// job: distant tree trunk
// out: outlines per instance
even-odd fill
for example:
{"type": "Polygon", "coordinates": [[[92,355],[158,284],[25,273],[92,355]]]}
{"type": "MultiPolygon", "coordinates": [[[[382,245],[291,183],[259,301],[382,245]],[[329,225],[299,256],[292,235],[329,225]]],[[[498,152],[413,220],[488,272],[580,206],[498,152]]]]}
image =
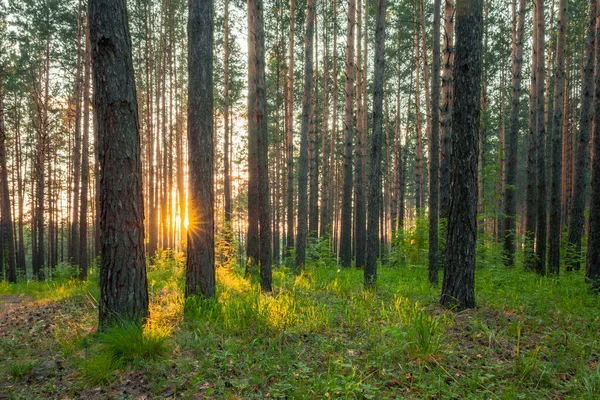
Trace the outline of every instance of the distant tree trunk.
{"type": "Polygon", "coordinates": [[[81,179],[81,205],[79,223],[80,236],[79,251],[79,263],[80,279],[84,280],[87,278],[88,268],[88,221],[87,217],[88,211],[89,162],[89,140],[90,96],[90,85],[91,63],[89,27],[89,23],[86,23],[86,39],[84,80],[83,95],[83,127],[82,150],[81,179]]]}
{"type": "Polygon", "coordinates": [[[548,272],[555,275],[559,273],[560,261],[561,217],[561,183],[562,161],[562,140],[563,108],[561,102],[564,98],[565,80],[565,50],[566,34],[568,19],[568,4],[567,0],[559,0],[559,18],[556,53],[556,60],[554,84],[554,101],[552,135],[551,199],[550,208],[549,252],[548,263],[548,272]]]}
{"type": "Polygon", "coordinates": [[[376,44],[375,52],[373,98],[373,131],[371,140],[369,186],[368,221],[366,260],[364,271],[364,283],[365,287],[375,286],[377,277],[377,261],[379,253],[379,217],[381,205],[381,188],[382,172],[381,167],[383,140],[382,128],[383,120],[383,90],[385,62],[385,20],[387,0],[378,0],[377,4],[375,44],[376,44]]]}
{"type": "Polygon", "coordinates": [[[538,38],[537,44],[538,48],[538,55],[536,76],[537,128],[537,208],[536,242],[535,244],[536,252],[535,270],[542,275],[546,273],[547,226],[547,209],[546,174],[546,165],[545,161],[546,149],[545,102],[544,92],[545,84],[545,77],[544,73],[545,65],[544,59],[545,39],[544,33],[545,25],[543,0],[537,0],[536,7],[537,18],[536,22],[538,26],[537,32],[538,38]]]}
{"type": "Polygon", "coordinates": [[[477,157],[478,153],[477,142],[480,119],[480,93],[482,61],[483,0],[457,0],[456,9],[456,33],[457,43],[455,56],[454,85],[455,102],[453,106],[451,190],[445,263],[445,270],[442,289],[441,304],[459,310],[475,307],[474,285],[476,237],[477,233],[477,157]]]}
{"type": "Polygon", "coordinates": [[[230,160],[229,155],[230,151],[229,102],[230,104],[229,93],[229,62],[230,58],[229,41],[229,0],[225,0],[224,3],[224,86],[223,103],[224,125],[224,177],[225,219],[226,229],[231,231],[232,209],[231,185],[230,166],[230,160]]]}
{"type": "MultiPolygon", "coordinates": [[[[395,132],[394,133],[393,143],[394,147],[393,170],[393,188],[391,204],[391,228],[392,238],[393,240],[398,229],[398,223],[400,211],[399,207],[400,197],[400,184],[402,177],[402,162],[401,139],[402,134],[401,125],[400,108],[401,104],[400,99],[400,88],[398,87],[396,98],[395,132]]],[[[401,78],[400,69],[398,67],[398,85],[400,85],[401,78]]]]}
{"type": "MultiPolygon", "coordinates": [[[[334,151],[332,137],[334,133],[330,133],[329,124],[329,109],[330,105],[329,98],[329,76],[330,72],[329,67],[330,63],[329,42],[329,38],[328,29],[332,29],[328,22],[326,16],[323,25],[324,52],[323,65],[323,119],[322,132],[323,154],[321,161],[322,180],[321,189],[321,199],[320,220],[319,237],[331,237],[331,222],[329,206],[330,200],[330,192],[333,188],[329,185],[332,181],[329,180],[330,170],[334,168],[330,163],[330,155],[334,151]]],[[[330,12],[326,9],[325,13],[330,12]]]]}
{"type": "Polygon", "coordinates": [[[440,117],[439,108],[440,98],[440,12],[441,0],[434,0],[434,6],[433,41],[432,86],[430,135],[428,149],[429,147],[429,282],[434,285],[438,283],[438,231],[439,217],[438,213],[439,209],[439,179],[439,139],[440,117]]]}
{"type": "Polygon", "coordinates": [[[214,228],[213,120],[213,0],[192,0],[189,4],[188,31],[188,73],[189,77],[188,102],[188,160],[190,179],[188,242],[186,273],[186,296],[201,295],[207,299],[215,295],[214,228]]]}
{"type": "MultiPolygon", "coordinates": [[[[338,103],[337,49],[337,0],[332,0],[333,38],[332,61],[332,94],[333,98],[332,103],[332,127],[330,141],[329,168],[329,176],[326,182],[332,184],[334,189],[340,187],[335,185],[336,159],[337,127],[338,103]]],[[[336,199],[337,190],[333,190],[329,197],[328,208],[328,213],[327,217],[330,225],[329,231],[332,237],[332,243],[336,243],[334,236],[337,238],[337,229],[334,231],[334,221],[333,217],[334,213],[334,199],[336,199]]],[[[326,190],[332,190],[327,185],[326,190]]]]}
{"type": "Polygon", "coordinates": [[[23,154],[22,152],[20,134],[21,113],[20,108],[17,111],[16,138],[15,155],[17,182],[18,216],[18,248],[17,265],[19,272],[23,274],[26,278],[26,260],[24,234],[24,224],[23,220],[24,216],[24,185],[22,173],[22,168],[27,171],[27,158],[26,158],[23,166],[23,154]]]}
{"type": "Polygon", "coordinates": [[[293,191],[294,181],[293,158],[293,137],[294,97],[294,46],[295,24],[295,0],[290,0],[290,30],[288,52],[288,67],[287,88],[286,92],[287,96],[286,135],[286,150],[287,172],[287,201],[286,199],[287,218],[286,216],[287,226],[286,230],[287,234],[286,242],[287,248],[286,255],[291,256],[291,251],[294,247],[294,210],[293,191]]]}
{"type": "MultiPolygon", "coordinates": [[[[15,252],[12,217],[12,213],[8,180],[6,141],[6,134],[4,120],[4,87],[3,83],[4,75],[3,67],[0,67],[0,183],[2,187],[1,198],[1,205],[0,209],[1,213],[2,238],[7,247],[8,265],[7,277],[9,282],[16,283],[17,279],[17,274],[15,258],[15,252]]],[[[4,247],[3,245],[1,257],[4,259],[4,247]]]]}
{"type": "Polygon", "coordinates": [[[596,25],[597,0],[590,0],[586,44],[586,51],[581,94],[581,110],[579,122],[579,128],[576,139],[573,196],[570,212],[570,222],[569,226],[566,265],[567,271],[580,270],[581,256],[581,243],[584,231],[586,194],[588,189],[588,179],[590,155],[590,137],[592,125],[594,93],[594,65],[596,25]]]}
{"type": "Polygon", "coordinates": [[[311,237],[318,237],[318,224],[319,220],[318,207],[318,178],[319,162],[318,164],[319,155],[318,150],[319,150],[317,134],[319,127],[319,87],[318,83],[319,79],[318,41],[318,20],[315,13],[313,32],[314,40],[314,61],[316,78],[313,78],[313,89],[311,105],[311,119],[312,129],[309,129],[308,145],[309,147],[309,174],[308,223],[308,234],[311,237]]]}
{"type": "Polygon", "coordinates": [[[536,207],[537,197],[537,145],[536,141],[537,135],[537,85],[538,41],[538,35],[537,12],[533,12],[532,58],[530,87],[528,144],[526,170],[526,214],[525,235],[524,266],[526,270],[533,270],[535,267],[535,255],[534,250],[537,216],[537,211],[536,207]]]}
{"type": "Polygon", "coordinates": [[[353,155],[352,150],[354,118],[353,119],[354,87],[354,37],[356,5],[355,0],[348,0],[348,14],[345,71],[346,69],[344,97],[345,95],[344,116],[344,152],[343,175],[342,202],[341,221],[340,244],[340,259],[342,267],[350,267],[352,259],[352,244],[351,240],[352,224],[352,187],[353,181],[352,173],[353,155]]]}
{"type": "Polygon", "coordinates": [[[298,165],[298,229],[296,243],[296,255],[295,266],[298,271],[302,270],[305,264],[306,250],[306,245],[308,226],[308,198],[307,194],[308,184],[308,146],[309,122],[310,112],[313,90],[313,44],[314,34],[315,4],[315,0],[309,0],[307,3],[304,55],[304,85],[300,150],[298,165]]]}
{"type": "Polygon", "coordinates": [[[504,242],[504,255],[505,265],[513,267],[516,248],[517,186],[518,139],[519,125],[519,105],[521,90],[521,85],[523,58],[523,47],[524,25],[526,4],[526,0],[519,0],[519,5],[518,18],[516,14],[516,0],[513,0],[513,18],[514,32],[512,50],[512,63],[511,106],[510,129],[508,139],[507,153],[505,161],[506,179],[504,187],[504,207],[505,218],[504,229],[505,233],[504,242]]]}
{"type": "Polygon", "coordinates": [[[450,187],[451,134],[453,91],[452,73],[454,56],[454,2],[451,0],[444,0],[444,50],[442,76],[442,95],[441,118],[440,181],[440,195],[439,202],[440,218],[447,219],[448,215],[450,187]]]}
{"type": "Polygon", "coordinates": [[[71,233],[69,249],[69,259],[74,265],[79,265],[79,212],[81,160],[81,93],[82,89],[81,74],[81,48],[82,26],[82,14],[83,8],[81,0],[79,0],[78,11],[76,55],[75,96],[75,134],[73,152],[73,201],[71,221],[71,233]]]}
{"type": "Polygon", "coordinates": [[[146,30],[147,37],[146,42],[146,73],[147,95],[147,129],[148,139],[147,152],[146,156],[148,161],[148,207],[148,221],[149,240],[147,246],[147,252],[150,257],[154,257],[156,253],[158,244],[158,225],[157,212],[155,200],[156,196],[155,163],[155,144],[153,120],[153,85],[154,67],[153,56],[152,33],[153,28],[152,21],[152,13],[148,4],[147,12],[148,16],[146,30]]]}
{"type": "Polygon", "coordinates": [[[600,291],[600,123],[596,122],[600,120],[600,19],[596,18],[596,23],[595,32],[596,36],[595,47],[595,81],[594,104],[594,116],[595,120],[592,147],[591,181],[590,186],[591,194],[589,215],[588,240],[588,248],[586,270],[586,279],[592,286],[595,291],[600,291]]]}
{"type": "Polygon", "coordinates": [[[127,11],[125,0],[89,0],[90,37],[94,78],[94,102],[97,112],[100,171],[100,222],[101,240],[99,326],[100,331],[124,318],[141,323],[148,315],[148,293],[144,247],[144,209],[142,191],[139,126],[136,94],[127,11]]]}
{"type": "MultiPolygon", "coordinates": [[[[429,65],[428,60],[428,53],[425,16],[425,4],[424,0],[419,0],[420,10],[421,47],[422,51],[423,67],[423,78],[425,93],[426,119],[426,129],[427,139],[431,138],[432,120],[432,100],[430,90],[429,65]]],[[[425,179],[423,179],[423,187],[422,196],[425,197],[425,179]]],[[[434,42],[439,44],[439,40],[434,40],[434,42]]],[[[424,204],[424,198],[423,200],[423,206],[424,204]]]]}
{"type": "Polygon", "coordinates": [[[416,157],[415,166],[415,203],[417,216],[420,216],[423,210],[424,200],[423,153],[422,127],[421,120],[420,97],[420,64],[419,33],[417,27],[417,20],[415,15],[414,24],[414,45],[415,67],[416,74],[415,85],[415,101],[416,143],[415,153],[416,157]]]}
{"type": "Polygon", "coordinates": [[[506,118],[505,109],[506,82],[505,73],[506,70],[505,65],[505,47],[503,42],[501,48],[500,86],[500,103],[499,140],[498,154],[497,158],[498,176],[496,183],[496,188],[495,197],[498,201],[498,207],[496,213],[496,218],[494,222],[494,232],[495,242],[498,243],[504,238],[504,220],[501,211],[504,207],[503,202],[503,187],[505,180],[506,171],[505,168],[506,146],[506,141],[505,122],[506,118]]]}
{"type": "MultiPolygon", "coordinates": [[[[365,184],[363,177],[365,172],[365,155],[362,148],[367,145],[363,141],[364,136],[362,130],[366,127],[362,119],[367,117],[364,109],[363,92],[363,81],[366,80],[366,71],[363,71],[362,44],[362,7],[361,0],[357,0],[357,9],[356,26],[357,31],[356,74],[356,124],[355,135],[356,139],[355,146],[354,196],[354,246],[355,264],[357,268],[363,268],[365,264],[366,238],[366,200],[364,188],[365,184]]],[[[365,13],[369,12],[367,6],[365,10],[365,13]]]]}

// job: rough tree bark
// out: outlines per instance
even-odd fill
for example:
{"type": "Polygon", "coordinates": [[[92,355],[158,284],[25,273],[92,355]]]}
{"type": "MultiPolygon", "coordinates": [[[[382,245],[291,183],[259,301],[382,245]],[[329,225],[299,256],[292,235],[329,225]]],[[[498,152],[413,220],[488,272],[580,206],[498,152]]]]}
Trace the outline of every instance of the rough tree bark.
{"type": "MultiPolygon", "coordinates": [[[[87,218],[88,210],[89,163],[89,129],[90,107],[90,85],[91,61],[89,27],[89,21],[86,24],[86,37],[85,60],[84,76],[83,99],[83,125],[82,148],[81,173],[81,194],[79,224],[79,263],[80,279],[86,280],[88,271],[88,222],[87,218]]],[[[86,14],[89,14],[89,9],[86,14]]]]}
{"type": "Polygon", "coordinates": [[[586,42],[586,51],[582,89],[581,114],[580,112],[579,127],[576,140],[573,198],[571,205],[566,264],[566,270],[579,270],[581,261],[581,245],[584,229],[585,218],[584,214],[586,198],[589,183],[588,178],[590,155],[590,136],[592,128],[592,109],[594,97],[594,79],[595,33],[597,0],[589,0],[589,12],[586,42]]]}
{"type": "Polygon", "coordinates": [[[369,184],[368,218],[366,260],[364,271],[364,287],[370,287],[376,285],[377,271],[377,261],[379,253],[379,220],[381,204],[382,157],[383,137],[382,131],[383,119],[383,90],[385,62],[385,20],[387,0],[378,0],[376,18],[374,78],[373,95],[373,131],[371,140],[369,184]]]}
{"type": "Polygon", "coordinates": [[[519,106],[521,90],[521,85],[523,58],[523,47],[524,25],[526,4],[526,0],[519,0],[519,9],[517,18],[515,4],[517,0],[513,0],[513,24],[515,24],[512,48],[512,74],[510,131],[509,131],[507,151],[505,162],[506,177],[504,195],[504,206],[505,218],[504,229],[505,233],[504,242],[504,258],[506,266],[513,266],[516,249],[516,233],[517,201],[516,191],[517,179],[518,145],[519,119],[519,106]]]}
{"type": "Polygon", "coordinates": [[[451,132],[453,93],[452,71],[454,58],[454,2],[451,0],[444,0],[444,50],[442,76],[442,89],[440,155],[440,183],[439,214],[441,219],[447,219],[449,203],[450,185],[450,177],[451,132]]]}
{"type": "Polygon", "coordinates": [[[557,39],[555,72],[554,83],[554,103],[552,133],[551,182],[550,219],[549,239],[548,272],[555,275],[559,274],[560,258],[561,218],[561,183],[562,161],[563,109],[561,102],[564,98],[565,82],[565,50],[566,34],[568,19],[568,4],[567,0],[559,0],[559,19],[557,39]]]}
{"type": "Polygon", "coordinates": [[[215,294],[214,233],[214,203],[213,108],[213,0],[190,0],[189,5],[188,28],[188,108],[188,148],[189,182],[190,188],[188,204],[189,210],[188,241],[186,271],[186,296],[201,295],[206,298],[212,298],[215,294]]]}
{"type": "Polygon", "coordinates": [[[308,198],[307,194],[308,184],[308,138],[310,110],[311,106],[313,91],[313,46],[314,32],[315,10],[315,0],[308,0],[307,5],[307,12],[305,32],[304,59],[304,86],[302,110],[302,121],[300,147],[300,153],[298,163],[298,228],[296,242],[296,254],[295,267],[299,271],[304,268],[306,253],[306,245],[308,230],[308,198]]]}
{"type": "Polygon", "coordinates": [[[455,99],[453,107],[451,185],[451,190],[444,278],[442,287],[441,304],[459,310],[475,307],[474,285],[476,237],[477,233],[477,181],[478,133],[480,121],[480,95],[482,60],[483,0],[457,0],[456,9],[456,48],[454,68],[454,89],[455,99]]]}
{"type": "Polygon", "coordinates": [[[89,0],[92,67],[94,75],[94,104],[97,112],[100,171],[100,243],[101,249],[100,278],[99,329],[103,330],[112,324],[126,319],[141,323],[148,315],[148,293],[144,247],[144,209],[142,191],[139,126],[136,94],[126,2],[122,0],[89,0]]]}
{"type": "Polygon", "coordinates": [[[345,69],[346,73],[344,94],[345,98],[344,109],[344,151],[343,174],[342,202],[341,219],[340,246],[340,259],[342,267],[350,267],[352,259],[352,244],[351,240],[352,226],[352,197],[353,171],[352,167],[353,161],[353,148],[352,150],[354,120],[353,116],[354,84],[354,57],[355,21],[356,5],[355,0],[348,0],[348,14],[345,69]]]}

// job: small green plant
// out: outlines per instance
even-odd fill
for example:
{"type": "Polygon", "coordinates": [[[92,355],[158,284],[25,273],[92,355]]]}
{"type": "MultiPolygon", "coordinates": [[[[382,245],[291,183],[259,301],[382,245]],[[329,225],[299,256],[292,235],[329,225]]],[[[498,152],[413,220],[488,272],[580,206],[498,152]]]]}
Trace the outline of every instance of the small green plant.
{"type": "Polygon", "coordinates": [[[113,326],[100,334],[99,340],[116,361],[129,362],[138,359],[157,359],[163,357],[168,352],[168,346],[167,342],[168,334],[165,330],[155,326],[146,326],[145,328],[133,323],[127,322],[122,324],[113,326]]]}
{"type": "Polygon", "coordinates": [[[442,337],[442,326],[438,317],[429,315],[426,311],[417,310],[410,321],[409,335],[409,339],[412,344],[412,352],[422,356],[426,356],[435,355],[439,350],[442,337]]]}
{"type": "Polygon", "coordinates": [[[28,361],[19,362],[15,361],[9,365],[9,373],[13,378],[17,379],[21,379],[29,375],[32,371],[36,363],[32,361],[28,360],[28,361]]]}
{"type": "Polygon", "coordinates": [[[114,378],[114,372],[119,362],[115,362],[111,353],[101,352],[93,355],[88,359],[82,359],[79,365],[80,370],[85,382],[91,386],[106,384],[111,382],[114,378]]]}
{"type": "Polygon", "coordinates": [[[591,399],[596,399],[600,397],[600,363],[594,370],[590,372],[586,372],[582,380],[584,390],[586,398],[591,399]]]}
{"type": "Polygon", "coordinates": [[[77,266],[69,263],[61,262],[52,270],[52,276],[53,280],[58,281],[69,281],[75,279],[79,276],[79,270],[77,266]]]}

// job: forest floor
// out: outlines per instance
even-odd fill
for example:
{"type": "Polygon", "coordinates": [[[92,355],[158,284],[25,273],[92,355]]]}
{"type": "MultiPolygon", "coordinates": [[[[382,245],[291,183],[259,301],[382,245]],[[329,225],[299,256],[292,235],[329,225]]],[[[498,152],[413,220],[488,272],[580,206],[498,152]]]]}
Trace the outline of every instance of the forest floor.
{"type": "Polygon", "coordinates": [[[512,270],[487,265],[476,270],[478,308],[458,313],[438,307],[439,289],[428,286],[425,266],[380,266],[377,290],[365,291],[362,287],[362,270],[336,268],[321,260],[297,277],[284,267],[274,271],[274,295],[262,295],[257,284],[245,279],[238,268],[218,268],[218,301],[190,301],[184,306],[181,288],[183,269],[181,260],[161,258],[148,268],[152,315],[143,331],[129,325],[103,334],[96,333],[98,291],[96,273],[85,283],[63,277],[49,283],[0,284],[0,398],[23,399],[89,399],[314,398],[533,399],[600,398],[600,312],[598,296],[588,291],[582,272],[566,273],[555,279],[541,277],[516,268],[512,270]]]}

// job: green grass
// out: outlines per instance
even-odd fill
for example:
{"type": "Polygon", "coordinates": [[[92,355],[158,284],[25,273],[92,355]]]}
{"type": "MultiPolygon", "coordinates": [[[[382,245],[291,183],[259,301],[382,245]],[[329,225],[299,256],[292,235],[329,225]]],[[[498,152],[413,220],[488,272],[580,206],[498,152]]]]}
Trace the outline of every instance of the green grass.
{"type": "MultiPolygon", "coordinates": [[[[356,398],[489,398],[493,399],[538,398],[598,398],[600,393],[600,313],[597,295],[589,291],[580,272],[564,274],[555,280],[527,272],[495,266],[494,249],[488,249],[476,273],[477,309],[456,313],[438,307],[439,289],[428,286],[426,266],[411,264],[410,258],[379,269],[377,289],[365,291],[362,286],[363,276],[360,270],[339,268],[326,258],[308,266],[300,276],[285,268],[274,270],[274,295],[262,294],[257,283],[244,278],[241,267],[219,267],[216,299],[182,298],[183,266],[181,256],[159,258],[149,269],[151,317],[144,329],[126,324],[95,335],[96,318],[91,283],[64,280],[46,284],[0,286],[2,293],[18,293],[18,288],[26,288],[31,297],[76,304],[84,298],[91,306],[75,316],[73,307],[67,307],[44,348],[27,350],[17,345],[26,339],[36,341],[23,332],[9,343],[10,361],[4,369],[10,383],[30,374],[27,365],[19,365],[17,359],[62,359],[66,367],[62,377],[51,385],[34,382],[31,387],[39,397],[51,397],[63,393],[84,398],[92,387],[101,386],[109,393],[120,393],[125,382],[137,382],[144,376],[143,392],[150,398],[203,396],[222,398],[356,398]],[[43,292],[34,294],[34,286],[43,292]]],[[[315,249],[313,256],[322,255],[322,249],[315,249]]]]}

